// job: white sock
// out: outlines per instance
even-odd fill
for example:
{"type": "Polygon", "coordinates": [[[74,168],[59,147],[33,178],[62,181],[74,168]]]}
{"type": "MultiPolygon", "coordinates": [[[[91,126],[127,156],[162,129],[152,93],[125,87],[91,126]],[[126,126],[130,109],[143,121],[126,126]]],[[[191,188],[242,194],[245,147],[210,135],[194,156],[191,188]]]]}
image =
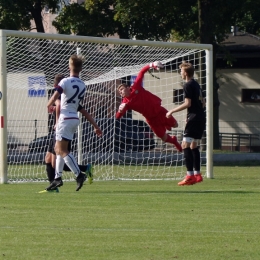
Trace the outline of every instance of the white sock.
{"type": "Polygon", "coordinates": [[[55,173],[55,179],[56,179],[62,176],[63,168],[65,163],[63,158],[59,155],[57,155],[56,158],[55,173]]]}
{"type": "Polygon", "coordinates": [[[194,174],[194,172],[192,171],[187,171],[187,175],[189,176],[193,176],[194,174]]]}
{"type": "Polygon", "coordinates": [[[74,157],[70,152],[68,155],[63,158],[66,164],[75,175],[78,176],[81,172],[76,161],[74,157]]]}

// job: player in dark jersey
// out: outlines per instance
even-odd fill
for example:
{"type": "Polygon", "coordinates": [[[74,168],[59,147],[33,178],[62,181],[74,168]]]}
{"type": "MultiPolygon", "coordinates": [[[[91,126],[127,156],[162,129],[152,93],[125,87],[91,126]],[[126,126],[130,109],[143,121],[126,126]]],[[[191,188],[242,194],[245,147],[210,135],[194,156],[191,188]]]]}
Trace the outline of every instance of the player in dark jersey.
{"type": "Polygon", "coordinates": [[[167,130],[171,130],[171,128],[175,128],[179,126],[176,120],[173,116],[166,117],[167,110],[161,106],[161,99],[155,95],[150,92],[146,90],[142,87],[142,82],[144,75],[148,70],[152,68],[158,70],[163,67],[162,62],[156,61],[145,66],[141,69],[135,81],[131,87],[125,84],[120,84],[117,88],[122,98],[122,103],[120,104],[118,112],[116,114],[117,119],[121,118],[126,112],[128,110],[134,110],[140,113],[145,117],[147,122],[150,126],[154,133],[165,142],[174,144],[178,151],[182,152],[182,147],[178,142],[176,136],[171,136],[165,132],[167,130]]]}
{"type": "MultiPolygon", "coordinates": [[[[54,181],[55,177],[55,172],[56,154],[54,149],[56,140],[55,139],[55,131],[53,134],[53,138],[50,140],[47,152],[45,157],[46,169],[49,182],[51,183],[54,181]]],[[[95,133],[99,136],[101,136],[102,132],[98,126],[94,123],[92,118],[86,110],[79,104],[78,108],[78,112],[79,112],[89,121],[93,124],[95,133]]],[[[59,118],[60,110],[60,98],[58,98],[55,102],[54,106],[52,106],[49,112],[53,114],[53,122],[55,123],[53,127],[54,131],[56,127],[57,120],[55,120],[59,118]]],[[[88,165],[78,165],[79,169],[83,172],[86,172],[90,185],[93,181],[93,169],[91,164],[86,164],[88,165]]],[[[54,86],[55,88],[64,77],[62,74],[56,74],[54,80],[54,86]]],[[[63,170],[66,171],[71,171],[71,170],[65,163],[63,170]]],[[[71,149],[71,141],[69,141],[68,147],[69,153],[71,149]]],[[[52,190],[47,190],[50,191],[54,191],[58,192],[58,186],[56,189],[52,190]]]]}
{"type": "Polygon", "coordinates": [[[192,185],[199,182],[203,182],[203,178],[200,171],[200,152],[198,148],[198,143],[202,136],[205,129],[206,118],[204,109],[205,105],[205,101],[203,97],[201,88],[199,84],[193,79],[194,73],[194,66],[190,63],[184,62],[179,66],[181,70],[181,75],[182,79],[186,82],[183,87],[184,93],[184,103],[177,107],[171,110],[167,113],[167,117],[170,117],[173,113],[181,111],[187,108],[187,122],[185,127],[182,145],[187,170],[187,174],[184,180],[178,183],[179,186],[188,185],[192,185]]]}

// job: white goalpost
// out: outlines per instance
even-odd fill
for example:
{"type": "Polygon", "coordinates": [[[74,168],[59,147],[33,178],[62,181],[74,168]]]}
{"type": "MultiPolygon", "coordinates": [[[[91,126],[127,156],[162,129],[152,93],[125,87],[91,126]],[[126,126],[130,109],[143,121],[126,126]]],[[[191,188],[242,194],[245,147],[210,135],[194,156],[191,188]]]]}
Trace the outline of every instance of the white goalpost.
{"type": "MultiPolygon", "coordinates": [[[[115,114],[121,101],[119,94],[116,89],[117,85],[124,82],[130,85],[133,81],[142,67],[154,61],[161,61],[165,67],[159,71],[152,71],[145,74],[142,86],[162,99],[162,106],[169,110],[183,102],[183,82],[178,72],[180,63],[185,60],[192,63],[195,68],[195,78],[201,85],[206,98],[206,130],[200,145],[202,172],[207,178],[213,178],[213,144],[212,59],[212,46],[205,44],[182,43],[130,40],[67,35],[35,33],[5,30],[0,30],[0,136],[0,183],[7,183],[29,181],[47,181],[44,160],[50,138],[53,136],[53,116],[47,113],[47,102],[53,90],[53,81],[56,74],[69,75],[68,60],[71,55],[79,53],[86,57],[80,77],[86,84],[86,94],[81,105],[90,113],[99,125],[103,132],[103,136],[99,138],[95,136],[92,126],[82,117],[80,126],[72,143],[72,151],[80,164],[84,165],[90,163],[94,165],[94,180],[134,180],[179,179],[184,177],[186,173],[183,154],[178,152],[173,145],[164,143],[154,135],[142,115],[134,111],[130,111],[120,120],[115,120],[115,114]]],[[[186,120],[186,110],[172,115],[178,120],[179,128],[172,129],[168,134],[175,135],[181,143],[186,120]]],[[[69,172],[64,172],[63,176],[64,180],[72,180],[74,176],[69,172]]]]}

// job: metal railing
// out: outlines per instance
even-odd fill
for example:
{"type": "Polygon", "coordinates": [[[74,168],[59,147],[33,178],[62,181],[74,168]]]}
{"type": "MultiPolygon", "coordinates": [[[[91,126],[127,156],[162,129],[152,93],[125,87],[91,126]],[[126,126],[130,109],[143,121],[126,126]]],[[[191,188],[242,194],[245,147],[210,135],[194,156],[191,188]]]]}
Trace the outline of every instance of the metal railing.
{"type": "Polygon", "coordinates": [[[219,133],[221,148],[223,150],[227,150],[245,152],[260,152],[260,134],[251,134],[231,133],[219,133]]]}
{"type": "MultiPolygon", "coordinates": [[[[222,151],[223,150],[250,152],[260,152],[260,121],[228,121],[224,122],[219,122],[219,135],[221,147],[222,151]]],[[[8,149],[14,149],[18,147],[27,145],[34,139],[48,134],[48,120],[8,120],[8,149]]],[[[183,137],[179,136],[179,141],[183,137]]],[[[165,149],[165,146],[161,146],[165,149]]]]}

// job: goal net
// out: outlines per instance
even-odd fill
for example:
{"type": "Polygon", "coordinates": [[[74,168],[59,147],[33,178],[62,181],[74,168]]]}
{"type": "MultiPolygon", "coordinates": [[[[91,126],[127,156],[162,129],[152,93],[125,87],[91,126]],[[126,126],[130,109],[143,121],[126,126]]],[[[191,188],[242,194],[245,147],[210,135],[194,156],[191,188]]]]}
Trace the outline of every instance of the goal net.
{"type": "MultiPolygon", "coordinates": [[[[86,58],[80,77],[86,84],[86,92],[82,105],[92,116],[98,124],[103,132],[103,136],[99,138],[95,135],[91,124],[82,115],[80,125],[72,143],[72,151],[80,164],[85,165],[89,163],[94,164],[94,180],[120,180],[180,179],[186,175],[183,154],[178,152],[174,146],[163,142],[157,137],[153,133],[142,115],[134,111],[130,111],[120,120],[115,120],[115,114],[121,102],[119,94],[116,89],[117,85],[121,83],[132,84],[141,68],[154,61],[161,61],[165,67],[158,72],[152,70],[146,73],[143,80],[143,87],[161,98],[163,106],[168,110],[183,103],[183,82],[179,74],[179,65],[184,60],[192,63],[196,71],[195,78],[201,85],[207,101],[207,128],[200,144],[202,170],[208,177],[212,177],[212,145],[209,137],[212,130],[211,122],[209,118],[211,112],[210,103],[211,67],[211,46],[209,45],[139,41],[92,37],[57,35],[10,31],[1,31],[1,80],[0,89],[1,93],[0,108],[1,124],[0,173],[1,183],[25,181],[47,181],[44,161],[49,142],[53,135],[53,115],[47,113],[47,102],[53,91],[53,82],[55,74],[62,74],[69,77],[68,60],[72,54],[81,54],[86,58]]],[[[173,114],[178,122],[179,126],[167,132],[177,137],[181,143],[186,120],[186,110],[173,114]]],[[[72,172],[63,172],[63,180],[70,180],[74,178],[72,172]]]]}

